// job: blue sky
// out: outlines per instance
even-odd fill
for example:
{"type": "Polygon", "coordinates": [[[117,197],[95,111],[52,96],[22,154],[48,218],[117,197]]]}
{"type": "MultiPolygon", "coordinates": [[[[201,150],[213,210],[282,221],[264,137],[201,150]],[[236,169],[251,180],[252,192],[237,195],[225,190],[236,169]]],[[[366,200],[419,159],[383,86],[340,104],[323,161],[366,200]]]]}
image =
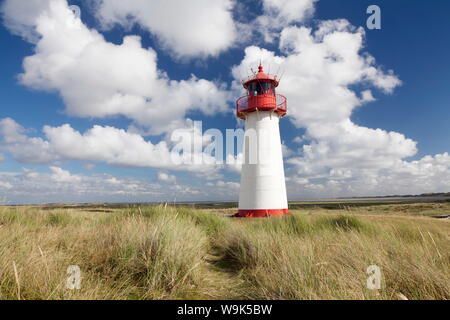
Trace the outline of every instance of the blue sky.
{"type": "Polygon", "coordinates": [[[281,123],[281,133],[285,148],[285,163],[289,200],[344,196],[448,192],[450,188],[449,89],[450,3],[444,0],[426,1],[362,1],[312,0],[218,1],[214,4],[199,0],[192,1],[193,14],[184,13],[182,7],[170,13],[155,1],[155,7],[139,0],[133,5],[100,1],[34,0],[24,7],[12,0],[3,0],[2,4],[0,101],[0,201],[7,203],[200,200],[237,200],[239,169],[234,166],[220,166],[204,168],[183,168],[166,163],[153,147],[165,143],[170,147],[170,135],[173,130],[189,126],[190,121],[203,121],[203,129],[216,128],[223,131],[241,126],[233,115],[233,102],[240,94],[238,78],[259,61],[286,72],[278,92],[288,97],[290,113],[281,123]],[[375,3],[381,8],[382,30],[368,30],[366,8],[375,3]],[[84,144],[109,145],[109,149],[87,152],[84,144]],[[81,10],[81,21],[68,9],[68,5],[78,5],[81,10]],[[148,165],[140,161],[141,147],[148,148],[148,165]],[[122,43],[125,36],[140,36],[140,40],[122,43]],[[75,32],[64,24],[69,20],[77,24],[75,32]],[[26,67],[24,58],[34,57],[26,67]],[[96,125],[98,129],[94,135],[89,133],[96,125]],[[53,22],[57,29],[47,28],[53,22]],[[329,56],[338,57],[330,63],[329,56]],[[120,98],[111,100],[116,92],[120,98]]]}

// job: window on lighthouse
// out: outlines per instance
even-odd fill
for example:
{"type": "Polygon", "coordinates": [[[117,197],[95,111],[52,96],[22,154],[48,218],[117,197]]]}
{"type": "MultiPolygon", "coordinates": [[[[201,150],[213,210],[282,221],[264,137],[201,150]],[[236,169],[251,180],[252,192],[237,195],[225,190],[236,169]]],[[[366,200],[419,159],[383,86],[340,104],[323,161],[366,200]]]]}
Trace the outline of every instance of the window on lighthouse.
{"type": "Polygon", "coordinates": [[[275,95],[275,89],[273,83],[265,81],[260,81],[256,82],[251,83],[248,88],[249,91],[249,95],[252,96],[262,95],[264,94],[275,95]]]}

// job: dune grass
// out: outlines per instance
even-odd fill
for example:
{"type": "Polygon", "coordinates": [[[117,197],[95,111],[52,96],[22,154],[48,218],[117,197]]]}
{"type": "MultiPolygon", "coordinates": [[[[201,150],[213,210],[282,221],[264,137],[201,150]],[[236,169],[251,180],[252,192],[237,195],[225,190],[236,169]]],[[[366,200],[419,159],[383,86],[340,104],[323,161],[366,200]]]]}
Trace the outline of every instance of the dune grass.
{"type": "Polygon", "coordinates": [[[39,207],[0,207],[0,299],[397,299],[402,295],[410,299],[450,299],[449,261],[450,243],[450,226],[448,221],[419,216],[375,214],[367,209],[309,214],[304,211],[293,211],[293,215],[283,218],[233,219],[211,210],[198,210],[181,207],[145,206],[110,210],[103,212],[90,212],[79,209],[62,209],[43,210],[39,207]],[[382,272],[382,290],[369,290],[366,285],[368,265],[378,265],[382,272]],[[66,289],[67,267],[76,264],[81,270],[81,290],[66,289]]]}

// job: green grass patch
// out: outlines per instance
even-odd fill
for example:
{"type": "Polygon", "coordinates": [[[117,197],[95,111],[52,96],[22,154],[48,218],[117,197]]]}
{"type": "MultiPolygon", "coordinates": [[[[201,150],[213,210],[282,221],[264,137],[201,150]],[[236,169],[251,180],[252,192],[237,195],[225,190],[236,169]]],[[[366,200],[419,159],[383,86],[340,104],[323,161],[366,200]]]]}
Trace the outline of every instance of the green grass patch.
{"type": "Polygon", "coordinates": [[[337,217],[322,217],[318,219],[318,220],[314,222],[314,229],[323,230],[323,229],[327,230],[344,231],[348,232],[350,231],[365,232],[370,233],[375,232],[375,227],[367,222],[364,222],[357,218],[357,217],[345,215],[342,215],[337,217]]]}

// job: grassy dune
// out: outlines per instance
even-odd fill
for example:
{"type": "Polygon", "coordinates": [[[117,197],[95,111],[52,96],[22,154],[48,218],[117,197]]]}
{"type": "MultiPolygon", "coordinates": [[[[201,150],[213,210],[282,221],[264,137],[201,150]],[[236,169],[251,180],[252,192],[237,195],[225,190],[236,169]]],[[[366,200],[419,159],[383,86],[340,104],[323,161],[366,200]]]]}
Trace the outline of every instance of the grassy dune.
{"type": "Polygon", "coordinates": [[[199,210],[177,207],[151,206],[105,210],[59,209],[44,210],[39,207],[0,207],[0,299],[397,299],[403,296],[409,299],[450,299],[450,262],[450,221],[429,217],[450,213],[450,203],[380,206],[334,210],[319,209],[292,211],[293,215],[285,218],[253,219],[232,219],[225,216],[233,210],[199,210]],[[374,264],[381,268],[383,280],[381,290],[366,289],[367,267],[374,264]],[[68,265],[79,265],[82,277],[80,290],[66,289],[67,269],[68,265]]]}

